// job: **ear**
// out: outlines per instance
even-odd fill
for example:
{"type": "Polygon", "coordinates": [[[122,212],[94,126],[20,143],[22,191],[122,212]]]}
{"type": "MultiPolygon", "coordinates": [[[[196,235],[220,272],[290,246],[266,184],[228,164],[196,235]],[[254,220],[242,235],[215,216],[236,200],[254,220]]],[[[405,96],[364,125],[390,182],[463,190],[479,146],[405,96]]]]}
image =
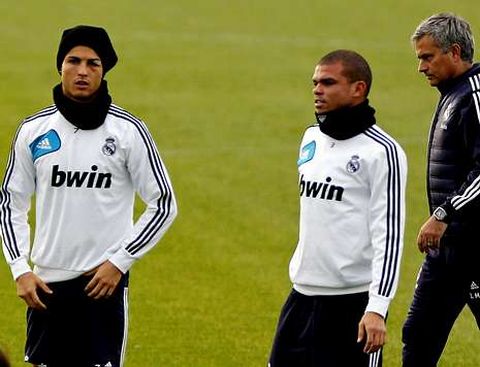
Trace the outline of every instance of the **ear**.
{"type": "Polygon", "coordinates": [[[352,90],[352,96],[355,97],[365,97],[367,92],[367,85],[365,81],[357,81],[351,84],[353,85],[351,86],[352,90]]]}
{"type": "Polygon", "coordinates": [[[452,53],[452,58],[457,62],[462,60],[461,57],[461,47],[459,44],[455,43],[451,46],[450,51],[451,55],[452,53]]]}

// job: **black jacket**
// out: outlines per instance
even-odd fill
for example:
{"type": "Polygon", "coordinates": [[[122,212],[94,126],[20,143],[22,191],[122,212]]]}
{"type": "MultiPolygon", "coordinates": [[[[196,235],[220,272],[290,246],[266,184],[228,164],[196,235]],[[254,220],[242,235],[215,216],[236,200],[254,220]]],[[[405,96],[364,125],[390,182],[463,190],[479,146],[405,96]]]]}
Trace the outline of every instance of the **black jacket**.
{"type": "Polygon", "coordinates": [[[428,148],[428,163],[427,186],[430,212],[440,205],[447,211],[449,225],[442,241],[455,243],[460,236],[464,238],[470,234],[477,233],[480,225],[480,64],[474,64],[471,69],[459,77],[442,84],[438,88],[441,94],[440,100],[431,127],[428,148]]]}

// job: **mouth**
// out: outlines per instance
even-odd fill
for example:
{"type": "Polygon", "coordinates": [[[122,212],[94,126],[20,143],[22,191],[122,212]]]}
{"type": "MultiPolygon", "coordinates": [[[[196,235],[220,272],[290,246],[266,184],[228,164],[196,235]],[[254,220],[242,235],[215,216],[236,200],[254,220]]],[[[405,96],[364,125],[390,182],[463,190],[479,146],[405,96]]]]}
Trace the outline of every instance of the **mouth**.
{"type": "Polygon", "coordinates": [[[326,103],[324,102],[326,101],[319,99],[315,99],[314,102],[315,107],[319,108],[326,103]]]}
{"type": "Polygon", "coordinates": [[[78,87],[82,88],[90,86],[89,85],[89,83],[87,81],[83,80],[76,80],[74,84],[78,87]]]}

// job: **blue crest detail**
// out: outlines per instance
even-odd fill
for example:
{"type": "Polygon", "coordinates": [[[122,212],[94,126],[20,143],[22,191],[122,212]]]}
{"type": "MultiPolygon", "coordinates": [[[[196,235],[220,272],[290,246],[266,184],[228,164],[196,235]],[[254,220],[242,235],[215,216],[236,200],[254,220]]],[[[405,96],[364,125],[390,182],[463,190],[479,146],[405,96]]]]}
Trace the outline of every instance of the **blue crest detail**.
{"type": "Polygon", "coordinates": [[[300,156],[297,162],[298,167],[299,166],[309,161],[314,158],[316,147],[316,142],[314,141],[309,142],[309,143],[302,147],[300,154],[300,156]]]}
{"type": "Polygon", "coordinates": [[[52,129],[46,133],[39,136],[32,142],[29,146],[32,156],[34,162],[39,158],[47,154],[55,152],[59,150],[61,146],[61,141],[59,136],[57,132],[52,129]]]}

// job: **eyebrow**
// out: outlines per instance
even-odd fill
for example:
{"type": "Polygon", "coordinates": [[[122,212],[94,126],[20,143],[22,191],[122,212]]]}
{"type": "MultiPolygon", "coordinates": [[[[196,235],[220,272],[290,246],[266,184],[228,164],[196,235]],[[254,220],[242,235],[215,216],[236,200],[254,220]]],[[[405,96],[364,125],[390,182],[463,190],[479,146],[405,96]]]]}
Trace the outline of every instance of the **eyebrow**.
{"type": "Polygon", "coordinates": [[[312,78],[312,82],[317,83],[327,83],[338,82],[338,80],[336,78],[332,77],[323,77],[321,78],[312,78]]]}
{"type": "Polygon", "coordinates": [[[431,52],[423,52],[425,53],[421,53],[417,54],[417,58],[420,59],[425,59],[431,56],[433,56],[433,53],[431,52]]]}
{"type": "Polygon", "coordinates": [[[75,55],[69,55],[65,58],[70,59],[84,60],[91,61],[100,61],[101,63],[101,58],[99,57],[89,57],[83,58],[79,56],[75,55]]]}

